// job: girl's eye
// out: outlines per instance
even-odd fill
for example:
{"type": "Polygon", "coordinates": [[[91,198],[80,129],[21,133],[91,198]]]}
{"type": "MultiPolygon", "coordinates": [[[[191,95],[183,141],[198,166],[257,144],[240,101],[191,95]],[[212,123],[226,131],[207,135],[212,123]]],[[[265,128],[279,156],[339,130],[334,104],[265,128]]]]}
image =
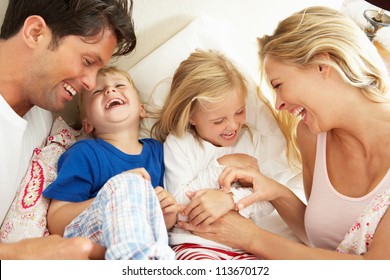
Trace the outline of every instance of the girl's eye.
{"type": "Polygon", "coordinates": [[[278,89],[279,88],[281,84],[279,83],[274,85],[273,84],[273,89],[278,89]]]}
{"type": "Polygon", "coordinates": [[[123,84],[119,84],[115,86],[117,87],[115,88],[122,88],[126,86],[123,84]]]}
{"type": "Polygon", "coordinates": [[[218,125],[222,124],[223,120],[222,118],[222,120],[214,121],[215,126],[216,125],[218,125]]]}
{"type": "Polygon", "coordinates": [[[243,112],[245,112],[245,108],[243,108],[236,113],[238,115],[245,113],[243,112]]]}

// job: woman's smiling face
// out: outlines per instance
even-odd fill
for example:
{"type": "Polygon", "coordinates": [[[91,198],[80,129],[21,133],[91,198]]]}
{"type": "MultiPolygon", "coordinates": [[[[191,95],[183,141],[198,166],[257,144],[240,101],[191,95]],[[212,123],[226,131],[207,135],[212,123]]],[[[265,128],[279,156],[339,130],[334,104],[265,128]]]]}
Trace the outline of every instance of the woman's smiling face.
{"type": "Polygon", "coordinates": [[[321,97],[321,86],[319,71],[320,73],[319,66],[308,66],[304,68],[297,67],[289,64],[284,63],[270,57],[267,57],[265,61],[265,71],[269,81],[276,94],[275,108],[278,110],[285,110],[294,116],[300,116],[302,120],[314,134],[321,132],[317,121],[318,109],[321,103],[320,99],[321,97]]]}

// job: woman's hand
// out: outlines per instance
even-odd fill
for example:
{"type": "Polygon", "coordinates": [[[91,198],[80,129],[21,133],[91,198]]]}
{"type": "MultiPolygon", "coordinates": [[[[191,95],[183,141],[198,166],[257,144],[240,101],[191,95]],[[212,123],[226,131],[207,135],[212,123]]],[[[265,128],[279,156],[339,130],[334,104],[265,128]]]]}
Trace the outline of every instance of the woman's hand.
{"type": "Polygon", "coordinates": [[[167,230],[171,229],[176,223],[177,219],[177,215],[179,210],[179,207],[176,201],[172,195],[163,188],[159,186],[155,188],[155,190],[156,194],[160,203],[160,206],[162,210],[164,217],[164,219],[167,230]]]}
{"type": "MultiPolygon", "coordinates": [[[[219,164],[230,167],[233,167],[245,169],[249,169],[259,171],[258,161],[255,157],[245,154],[239,153],[235,153],[237,154],[228,154],[221,157],[217,160],[219,164]]],[[[244,180],[237,180],[238,184],[239,182],[242,187],[252,187],[252,183],[244,180]]]]}
{"type": "Polygon", "coordinates": [[[251,243],[254,239],[253,236],[257,234],[258,228],[251,220],[243,217],[235,211],[230,211],[225,215],[211,224],[205,227],[200,227],[181,221],[177,224],[182,228],[190,231],[194,234],[204,238],[212,240],[226,245],[235,248],[239,249],[248,250],[251,243]]]}
{"type": "Polygon", "coordinates": [[[262,201],[271,201],[277,197],[282,185],[281,185],[272,179],[267,177],[263,175],[260,171],[252,169],[247,169],[232,167],[226,167],[221,174],[219,178],[219,183],[222,189],[226,191],[230,190],[232,183],[237,182],[243,182],[247,184],[251,184],[253,187],[253,193],[237,202],[237,209],[240,210],[255,202],[262,201]]]}
{"type": "Polygon", "coordinates": [[[182,212],[183,215],[188,216],[188,222],[196,226],[205,227],[224,215],[231,210],[234,209],[234,202],[231,193],[227,193],[221,190],[211,189],[207,189],[191,193],[190,192],[187,194],[191,201],[184,209],[182,212]]]}

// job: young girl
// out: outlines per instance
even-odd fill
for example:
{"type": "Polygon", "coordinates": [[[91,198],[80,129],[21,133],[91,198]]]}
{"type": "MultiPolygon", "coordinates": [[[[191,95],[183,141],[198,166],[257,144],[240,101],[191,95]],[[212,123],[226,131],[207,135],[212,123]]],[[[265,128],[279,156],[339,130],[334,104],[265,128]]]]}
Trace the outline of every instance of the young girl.
{"type": "MultiPolygon", "coordinates": [[[[179,204],[185,205],[182,212],[183,216],[194,225],[206,226],[236,207],[234,202],[252,192],[251,188],[240,187],[239,184],[228,193],[221,190],[218,184],[218,178],[225,166],[236,166],[260,170],[270,176],[276,175],[272,170],[279,172],[288,168],[287,161],[280,160],[280,151],[262,144],[271,135],[264,135],[247,127],[246,123],[246,102],[247,90],[245,78],[232,63],[223,55],[217,52],[197,50],[179,65],[174,75],[169,96],[152,130],[152,135],[164,142],[165,184],[179,204]]],[[[176,259],[255,259],[252,255],[194,235],[177,227],[170,232],[170,243],[176,253],[176,259]]],[[[269,202],[259,202],[240,210],[240,214],[256,221],[272,212],[274,208],[269,202]]]]}
{"type": "Polygon", "coordinates": [[[87,237],[107,248],[105,258],[110,259],[173,259],[174,255],[168,245],[167,229],[175,225],[177,212],[176,202],[166,190],[162,188],[164,169],[162,143],[154,139],[139,139],[139,123],[146,113],[131,79],[127,72],[113,67],[107,67],[98,71],[96,87],[81,95],[81,117],[84,131],[95,138],[79,140],[60,157],[58,165],[58,176],[54,182],[46,188],[43,194],[52,199],[48,212],[48,227],[50,232],[70,237],[79,236],[87,237]],[[163,210],[164,216],[162,216],[160,206],[163,210]]]}

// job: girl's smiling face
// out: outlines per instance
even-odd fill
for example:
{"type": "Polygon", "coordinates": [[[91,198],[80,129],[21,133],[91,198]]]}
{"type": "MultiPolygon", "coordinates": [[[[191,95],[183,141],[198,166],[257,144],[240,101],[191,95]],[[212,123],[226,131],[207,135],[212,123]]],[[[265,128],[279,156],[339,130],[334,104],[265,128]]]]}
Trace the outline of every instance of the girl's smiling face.
{"type": "Polygon", "coordinates": [[[210,103],[202,105],[198,104],[196,109],[190,118],[190,124],[193,125],[199,137],[207,141],[216,146],[226,147],[235,145],[238,140],[242,126],[246,123],[246,105],[243,93],[234,88],[229,99],[223,102],[215,104],[210,103]]]}

